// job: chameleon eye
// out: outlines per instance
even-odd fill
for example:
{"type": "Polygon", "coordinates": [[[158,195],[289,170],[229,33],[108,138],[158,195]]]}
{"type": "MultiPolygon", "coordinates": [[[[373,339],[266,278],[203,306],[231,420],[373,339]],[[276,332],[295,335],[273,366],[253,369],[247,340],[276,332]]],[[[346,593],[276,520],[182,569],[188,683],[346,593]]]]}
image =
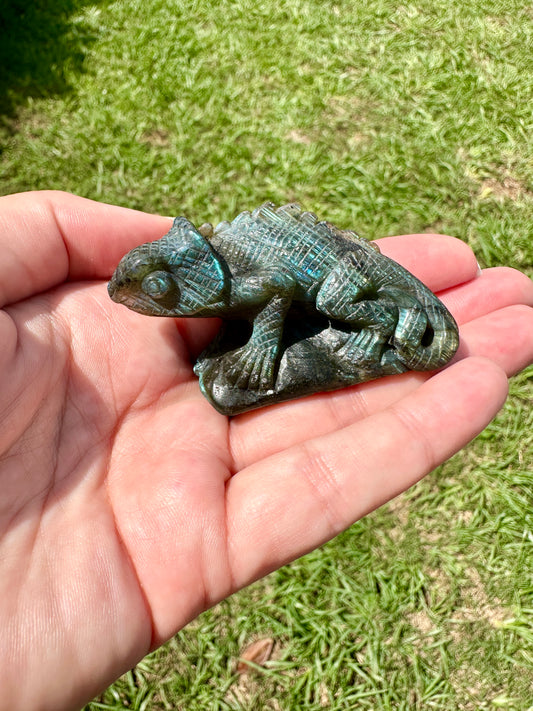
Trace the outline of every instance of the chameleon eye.
{"type": "Polygon", "coordinates": [[[142,290],[149,296],[155,299],[161,299],[171,292],[177,290],[177,287],[170,274],[164,271],[156,271],[147,275],[142,282],[142,290]]]}

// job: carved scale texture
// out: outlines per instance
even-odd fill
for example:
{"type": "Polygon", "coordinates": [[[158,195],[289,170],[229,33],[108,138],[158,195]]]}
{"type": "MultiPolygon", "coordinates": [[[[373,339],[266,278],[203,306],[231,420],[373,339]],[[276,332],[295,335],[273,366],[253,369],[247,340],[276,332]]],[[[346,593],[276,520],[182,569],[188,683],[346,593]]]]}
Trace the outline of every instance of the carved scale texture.
{"type": "Polygon", "coordinates": [[[275,211],[272,205],[268,203],[252,212],[243,212],[231,223],[222,223],[215,228],[212,245],[221,252],[229,262],[245,269],[272,264],[280,268],[295,271],[298,275],[299,279],[315,283],[326,270],[333,268],[345,247],[345,240],[340,240],[332,230],[323,222],[317,222],[315,216],[308,212],[301,212],[292,205],[283,207],[275,211]]]}
{"type": "Polygon", "coordinates": [[[168,235],[151,245],[148,251],[154,263],[144,265],[138,278],[131,277],[138,268],[139,254],[147,255],[146,245],[138,248],[123,258],[109,286],[111,297],[142,313],[173,316],[219,316],[226,320],[217,338],[200,356],[195,367],[203,393],[222,414],[236,414],[260,406],[324,390],[329,390],[412,369],[431,370],[444,366],[452,357],[458,346],[458,330],[452,316],[430,290],[404,268],[380,253],[376,246],[357,236],[353,231],[340,229],[291,204],[277,209],[269,202],[251,212],[243,212],[231,222],[222,222],[213,229],[203,225],[201,234],[184,218],[178,218],[168,235]],[[163,269],[174,287],[151,303],[143,289],[142,280],[152,269],[159,275],[163,269]],[[212,269],[216,290],[207,291],[202,305],[202,290],[206,269],[212,269]],[[191,256],[201,254],[197,268],[191,256]]]}

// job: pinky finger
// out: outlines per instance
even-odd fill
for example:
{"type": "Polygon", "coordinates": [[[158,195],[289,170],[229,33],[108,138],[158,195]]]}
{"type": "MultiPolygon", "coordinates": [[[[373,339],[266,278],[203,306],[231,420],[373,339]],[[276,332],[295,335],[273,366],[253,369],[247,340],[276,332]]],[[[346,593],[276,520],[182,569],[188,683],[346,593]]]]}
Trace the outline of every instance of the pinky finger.
{"type": "Polygon", "coordinates": [[[0,375],[6,373],[14,355],[18,341],[17,328],[14,321],[6,311],[0,309],[0,375]]]}
{"type": "Polygon", "coordinates": [[[383,411],[337,431],[309,440],[247,467],[228,482],[227,504],[229,549],[234,585],[241,587],[327,541],[359,519],[411,486],[473,439],[494,417],[504,402],[507,394],[507,379],[503,371],[492,361],[480,358],[467,358],[440,372],[417,389],[383,411]]]}

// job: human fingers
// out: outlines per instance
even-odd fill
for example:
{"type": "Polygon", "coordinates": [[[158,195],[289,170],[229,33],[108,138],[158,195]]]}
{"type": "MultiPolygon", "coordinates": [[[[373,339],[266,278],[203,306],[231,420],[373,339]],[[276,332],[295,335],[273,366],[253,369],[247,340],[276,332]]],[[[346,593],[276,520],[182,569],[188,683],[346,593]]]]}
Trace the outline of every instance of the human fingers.
{"type": "Polygon", "coordinates": [[[0,264],[0,307],[48,289],[68,279],[107,279],[122,256],[135,245],[158,238],[167,231],[171,223],[171,219],[93,201],[63,192],[45,191],[22,193],[0,197],[0,246],[2,253],[0,264]]]}
{"type": "MultiPolygon", "coordinates": [[[[324,393],[248,413],[230,422],[230,439],[235,470],[245,467],[261,458],[277,453],[308,439],[329,433],[371,416],[394,403],[421,386],[431,375],[427,373],[410,372],[401,375],[384,378],[330,393],[324,393]]],[[[533,362],[533,309],[523,305],[513,305],[476,319],[461,328],[461,343],[458,355],[459,360],[468,356],[478,356],[489,358],[509,376],[518,372],[533,362]]]]}
{"type": "Polygon", "coordinates": [[[474,279],[447,290],[439,296],[460,325],[467,323],[487,314],[515,304],[521,304],[533,307],[533,281],[517,270],[507,267],[496,267],[482,270],[474,279]]]}
{"type": "MultiPolygon", "coordinates": [[[[396,401],[417,387],[428,378],[431,374],[410,372],[397,376],[383,378],[332,393],[323,393],[248,413],[232,420],[230,424],[231,443],[236,469],[245,466],[258,459],[282,450],[310,437],[328,433],[372,414],[396,401]]],[[[447,306],[454,310],[454,314],[461,325],[461,342],[456,360],[472,354],[494,360],[510,377],[533,361],[533,310],[524,304],[533,303],[533,285],[527,277],[513,269],[497,268],[484,271],[480,276],[441,295],[447,306]]]]}
{"type": "Polygon", "coordinates": [[[514,304],[487,314],[465,324],[461,330],[461,342],[456,358],[460,359],[471,355],[488,357],[502,369],[508,377],[516,374],[533,363],[533,309],[523,304],[514,304]]]}
{"type": "Polygon", "coordinates": [[[383,238],[376,241],[382,253],[399,263],[412,273],[435,293],[472,280],[480,271],[474,254],[469,246],[464,242],[451,236],[435,234],[410,234],[383,238]]]}
{"type": "Polygon", "coordinates": [[[486,426],[502,406],[507,393],[507,379],[502,370],[490,360],[476,358],[467,358],[442,371],[387,409],[335,432],[309,440],[251,465],[233,477],[227,484],[227,524],[230,558],[235,588],[239,588],[325,542],[366,514],[405,490],[465,445],[486,426]]]}

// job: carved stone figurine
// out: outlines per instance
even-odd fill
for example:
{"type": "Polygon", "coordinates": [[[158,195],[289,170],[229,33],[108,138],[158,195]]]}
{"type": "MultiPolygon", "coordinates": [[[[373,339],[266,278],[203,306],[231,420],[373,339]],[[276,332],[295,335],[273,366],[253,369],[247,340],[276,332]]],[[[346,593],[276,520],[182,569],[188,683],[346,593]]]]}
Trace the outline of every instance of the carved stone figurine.
{"type": "Polygon", "coordinates": [[[219,412],[232,415],[264,405],[411,370],[432,370],[446,365],[458,348],[458,331],[454,319],[437,297],[408,271],[380,253],[378,247],[347,230],[343,231],[292,204],[277,209],[269,202],[253,211],[241,213],[231,222],[196,227],[184,217],[176,218],[170,231],[160,240],[136,247],[121,260],[108,286],[110,298],[142,314],[173,317],[220,317],[225,320],[218,335],[198,359],[194,369],[199,378],[201,390],[219,412]]]}

